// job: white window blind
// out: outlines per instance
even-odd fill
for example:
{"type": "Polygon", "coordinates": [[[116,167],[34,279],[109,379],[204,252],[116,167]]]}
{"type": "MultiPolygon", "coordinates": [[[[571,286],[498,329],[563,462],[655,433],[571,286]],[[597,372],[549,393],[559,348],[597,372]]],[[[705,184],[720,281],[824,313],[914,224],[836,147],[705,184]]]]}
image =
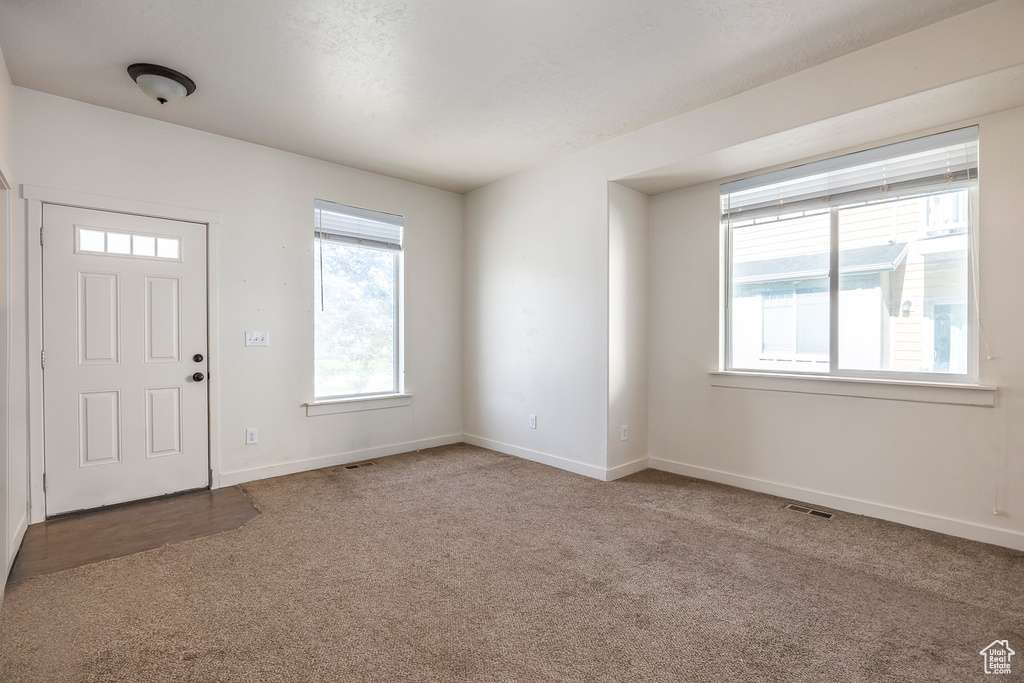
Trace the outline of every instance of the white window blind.
{"type": "Polygon", "coordinates": [[[978,178],[978,126],[973,126],[798,166],[720,185],[723,222],[795,213],[880,199],[893,199],[946,189],[966,187],[978,178]]]}
{"type": "Polygon", "coordinates": [[[322,200],[315,200],[314,204],[315,238],[351,243],[370,248],[401,251],[404,220],[402,216],[338,204],[322,200]]]}

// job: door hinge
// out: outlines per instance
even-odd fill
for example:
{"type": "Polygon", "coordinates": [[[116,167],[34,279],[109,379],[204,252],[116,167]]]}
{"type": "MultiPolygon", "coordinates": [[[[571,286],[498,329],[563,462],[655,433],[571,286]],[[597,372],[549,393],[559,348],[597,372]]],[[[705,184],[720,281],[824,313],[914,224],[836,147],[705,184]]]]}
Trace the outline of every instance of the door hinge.
{"type": "Polygon", "coordinates": [[[41,351],[41,368],[45,368],[45,350],[41,351]]]}
{"type": "Polygon", "coordinates": [[[46,473],[44,472],[42,477],[42,481],[43,491],[45,492],[47,488],[46,483],[46,473]]]}
{"type": "Polygon", "coordinates": [[[41,225],[39,232],[39,241],[40,245],[43,245],[43,228],[41,225]]]}

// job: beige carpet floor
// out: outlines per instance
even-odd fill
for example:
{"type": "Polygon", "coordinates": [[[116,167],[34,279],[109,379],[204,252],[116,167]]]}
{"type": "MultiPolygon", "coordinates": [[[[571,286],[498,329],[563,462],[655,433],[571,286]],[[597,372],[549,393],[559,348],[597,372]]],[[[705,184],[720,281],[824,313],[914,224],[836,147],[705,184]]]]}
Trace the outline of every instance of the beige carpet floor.
{"type": "Polygon", "coordinates": [[[995,639],[1006,639],[1018,653],[1010,681],[1024,677],[1024,554],[843,513],[828,521],[784,510],[782,499],[654,471],[604,483],[474,447],[460,445],[380,459],[375,467],[326,469],[247,484],[243,488],[264,514],[236,530],[9,585],[0,618],[0,681],[29,681],[252,681],[986,681],[979,651],[995,639]]]}

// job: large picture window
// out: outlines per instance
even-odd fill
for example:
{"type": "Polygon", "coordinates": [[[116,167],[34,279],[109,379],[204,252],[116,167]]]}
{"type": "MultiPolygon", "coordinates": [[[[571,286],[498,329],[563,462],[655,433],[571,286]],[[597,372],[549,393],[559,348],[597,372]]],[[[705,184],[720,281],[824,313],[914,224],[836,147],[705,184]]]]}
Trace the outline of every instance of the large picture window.
{"type": "Polygon", "coordinates": [[[403,219],[399,216],[316,200],[314,207],[314,255],[315,305],[314,394],[316,400],[399,393],[399,297],[403,219]]]}
{"type": "Polygon", "coordinates": [[[976,382],[975,229],[972,213],[978,174],[978,130],[974,126],[721,185],[722,221],[727,234],[726,369],[963,382],[976,382]]]}

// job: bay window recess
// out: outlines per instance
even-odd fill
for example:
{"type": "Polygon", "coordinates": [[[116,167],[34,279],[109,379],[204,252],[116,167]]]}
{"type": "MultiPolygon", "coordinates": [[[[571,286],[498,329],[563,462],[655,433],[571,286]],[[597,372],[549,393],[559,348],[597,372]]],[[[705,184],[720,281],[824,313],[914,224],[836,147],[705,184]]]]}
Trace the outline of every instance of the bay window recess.
{"type": "Polygon", "coordinates": [[[786,169],[721,185],[722,225],[726,233],[725,370],[966,383],[976,383],[978,338],[976,205],[978,168],[978,127],[969,127],[786,169]]]}
{"type": "Polygon", "coordinates": [[[314,204],[314,395],[316,401],[400,394],[399,352],[400,344],[399,306],[403,220],[400,216],[317,200],[314,204]]]}

